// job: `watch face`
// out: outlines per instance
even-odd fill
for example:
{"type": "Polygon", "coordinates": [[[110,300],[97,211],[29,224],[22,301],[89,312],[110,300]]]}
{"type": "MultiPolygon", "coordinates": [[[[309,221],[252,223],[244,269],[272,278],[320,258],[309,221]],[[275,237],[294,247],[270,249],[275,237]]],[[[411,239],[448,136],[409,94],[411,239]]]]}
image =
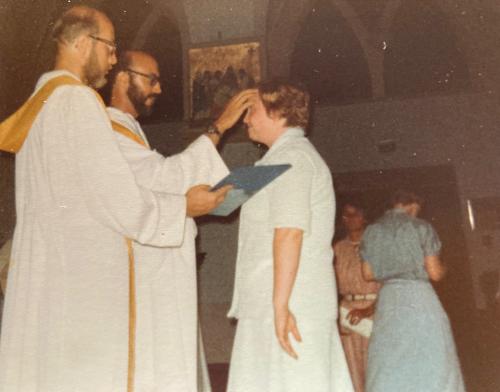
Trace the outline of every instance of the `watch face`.
{"type": "Polygon", "coordinates": [[[213,125],[212,125],[208,127],[206,131],[209,134],[215,134],[219,136],[221,136],[221,134],[219,130],[213,125]]]}

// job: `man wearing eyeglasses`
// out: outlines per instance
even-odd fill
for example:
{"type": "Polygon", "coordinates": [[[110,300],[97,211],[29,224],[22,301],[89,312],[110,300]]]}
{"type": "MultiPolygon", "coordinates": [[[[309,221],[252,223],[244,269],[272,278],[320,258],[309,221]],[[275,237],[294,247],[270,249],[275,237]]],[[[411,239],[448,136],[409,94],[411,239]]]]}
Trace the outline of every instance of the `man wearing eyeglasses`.
{"type": "MultiPolygon", "coordinates": [[[[135,392],[164,391],[186,392],[210,390],[206,366],[198,330],[195,249],[196,226],[193,219],[187,218],[183,244],[179,247],[159,248],[134,243],[137,309],[135,392]]],[[[250,104],[253,91],[247,91],[236,96],[213,126],[213,131],[201,136],[182,152],[167,158],[150,149],[137,118],[151,114],[157,96],[161,93],[160,74],[157,62],[151,55],[140,51],[128,51],[121,54],[110,81],[111,91],[109,114],[115,127],[125,127],[126,131],[115,133],[117,141],[139,184],[149,189],[175,189],[182,194],[190,187],[199,183],[214,184],[229,172],[215,147],[223,134],[241,115],[250,104]],[[132,132],[139,140],[129,137],[126,130],[132,132]]]]}
{"type": "Polygon", "coordinates": [[[183,240],[186,215],[195,216],[209,212],[221,202],[227,189],[218,193],[199,187],[189,191],[187,196],[154,192],[139,186],[117,143],[104,105],[94,89],[105,84],[107,73],[116,62],[113,25],[104,14],[88,7],[78,6],[67,10],[55,24],[53,35],[57,48],[54,70],[41,76],[33,94],[17,112],[0,124],[0,149],[16,153],[16,211],[17,219],[6,296],[0,346],[0,391],[5,392],[93,392],[132,391],[134,384],[134,297],[129,285],[133,263],[132,240],[157,246],[179,246],[183,240]]]}

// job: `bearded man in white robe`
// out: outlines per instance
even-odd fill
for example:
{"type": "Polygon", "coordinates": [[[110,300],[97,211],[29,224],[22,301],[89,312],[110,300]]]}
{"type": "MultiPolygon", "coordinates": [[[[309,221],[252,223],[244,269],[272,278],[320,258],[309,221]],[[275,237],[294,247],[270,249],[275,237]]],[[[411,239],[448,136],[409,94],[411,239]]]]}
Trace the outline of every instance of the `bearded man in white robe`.
{"type": "Polygon", "coordinates": [[[16,152],[16,209],[17,217],[0,344],[0,390],[4,392],[121,392],[133,389],[133,370],[129,287],[130,246],[131,240],[158,246],[177,246],[182,243],[185,231],[185,217],[207,213],[221,202],[228,188],[219,193],[207,191],[206,186],[198,186],[189,190],[186,196],[155,192],[138,186],[133,173],[119,148],[104,105],[94,90],[106,82],[105,76],[116,61],[113,26],[105,15],[91,8],[80,6],[67,10],[54,26],[54,38],[58,44],[54,70],[41,76],[32,96],[16,113],[0,124],[0,148],[16,152]]]}
{"type": "MultiPolygon", "coordinates": [[[[162,248],[134,243],[137,303],[136,358],[135,392],[162,391],[190,392],[201,391],[211,391],[201,341],[198,336],[195,238],[197,233],[193,218],[187,218],[183,243],[177,247],[162,248]]],[[[241,115],[250,104],[251,92],[245,92],[234,98],[214,125],[217,131],[200,136],[184,151],[176,155],[166,158],[151,149],[137,118],[150,115],[157,96],[161,93],[160,74],[157,62],[151,55],[138,51],[128,51],[121,54],[118,63],[113,71],[110,105],[107,109],[115,127],[124,127],[142,140],[135,140],[126,133],[116,133],[117,140],[125,158],[135,174],[139,185],[152,190],[175,190],[181,194],[195,184],[204,183],[214,185],[229,172],[215,147],[223,134],[241,115]]]]}

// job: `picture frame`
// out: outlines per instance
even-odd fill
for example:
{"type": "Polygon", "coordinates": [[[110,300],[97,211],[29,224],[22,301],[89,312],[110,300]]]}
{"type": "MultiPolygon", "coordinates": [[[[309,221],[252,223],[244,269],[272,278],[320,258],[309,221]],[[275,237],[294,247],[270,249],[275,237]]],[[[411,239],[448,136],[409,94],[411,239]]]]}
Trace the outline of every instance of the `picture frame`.
{"type": "Polygon", "coordinates": [[[262,45],[259,40],[241,41],[211,44],[188,49],[188,67],[187,88],[188,94],[187,117],[191,125],[205,124],[218,117],[231,97],[244,89],[253,87],[263,79],[262,45]]]}

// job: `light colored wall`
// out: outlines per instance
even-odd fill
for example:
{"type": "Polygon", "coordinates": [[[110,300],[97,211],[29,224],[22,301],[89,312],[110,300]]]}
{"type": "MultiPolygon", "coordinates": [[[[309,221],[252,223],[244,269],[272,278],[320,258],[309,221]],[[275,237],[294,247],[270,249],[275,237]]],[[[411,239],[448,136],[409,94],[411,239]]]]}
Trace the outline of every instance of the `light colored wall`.
{"type": "Polygon", "coordinates": [[[188,21],[190,31],[191,43],[196,44],[221,40],[228,40],[254,37],[262,34],[267,0],[242,1],[240,0],[184,0],[184,5],[188,21]]]}

